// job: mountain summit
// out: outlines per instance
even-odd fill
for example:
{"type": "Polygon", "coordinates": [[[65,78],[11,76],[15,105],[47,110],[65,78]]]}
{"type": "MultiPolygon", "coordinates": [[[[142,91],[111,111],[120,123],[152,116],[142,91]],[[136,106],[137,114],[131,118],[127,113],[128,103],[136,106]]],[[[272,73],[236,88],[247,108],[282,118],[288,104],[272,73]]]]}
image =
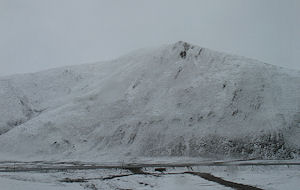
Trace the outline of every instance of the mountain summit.
{"type": "Polygon", "coordinates": [[[300,150],[300,72],[286,69],[263,63],[255,60],[214,51],[183,42],[152,49],[140,50],[112,61],[59,68],[36,73],[10,76],[0,78],[0,159],[4,159],[12,156],[16,159],[30,158],[35,159],[53,159],[70,158],[74,159],[95,158],[110,155],[118,157],[161,156],[211,157],[235,157],[288,159],[298,157],[300,150]]]}

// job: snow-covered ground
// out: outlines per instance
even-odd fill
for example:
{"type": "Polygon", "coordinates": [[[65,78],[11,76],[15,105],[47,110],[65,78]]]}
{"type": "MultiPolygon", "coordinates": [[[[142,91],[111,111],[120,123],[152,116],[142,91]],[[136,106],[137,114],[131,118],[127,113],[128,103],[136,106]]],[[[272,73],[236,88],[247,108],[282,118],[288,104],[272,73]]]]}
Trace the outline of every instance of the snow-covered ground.
{"type": "Polygon", "coordinates": [[[208,180],[199,176],[186,173],[188,171],[196,173],[208,173],[213,176],[220,178],[229,182],[245,185],[244,189],[256,188],[256,190],[262,189],[269,190],[279,190],[284,189],[294,190],[299,189],[300,181],[299,165],[284,165],[276,166],[264,165],[240,166],[236,165],[226,166],[203,166],[181,167],[165,167],[166,171],[161,172],[155,171],[155,168],[151,167],[142,168],[143,174],[135,173],[127,169],[119,169],[115,168],[109,169],[69,170],[55,171],[57,170],[22,172],[0,172],[0,179],[1,189],[17,190],[22,189],[26,190],[39,189],[45,189],[49,190],[56,189],[66,190],[70,189],[77,190],[90,189],[94,190],[101,189],[107,190],[116,189],[165,190],[198,189],[217,190],[236,189],[228,185],[220,184],[220,182],[212,180],[208,180]]]}

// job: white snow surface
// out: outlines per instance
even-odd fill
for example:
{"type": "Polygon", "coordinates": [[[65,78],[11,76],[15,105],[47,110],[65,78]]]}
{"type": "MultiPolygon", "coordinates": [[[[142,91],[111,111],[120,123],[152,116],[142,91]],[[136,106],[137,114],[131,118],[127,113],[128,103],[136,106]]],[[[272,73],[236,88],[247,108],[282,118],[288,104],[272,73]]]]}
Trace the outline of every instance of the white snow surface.
{"type": "Polygon", "coordinates": [[[182,42],[151,49],[140,50],[112,61],[59,68],[30,74],[21,74],[0,78],[0,159],[19,160],[25,159],[42,160],[61,159],[94,160],[102,158],[112,158],[121,160],[127,157],[181,156],[188,157],[245,157],[286,159],[298,157],[300,145],[300,72],[278,67],[255,60],[210,50],[182,42]]]}
{"type": "MultiPolygon", "coordinates": [[[[206,180],[198,176],[187,174],[181,174],[188,168],[166,168],[168,173],[155,173],[158,175],[136,175],[126,176],[105,180],[103,178],[117,175],[130,174],[130,171],[115,169],[85,170],[36,172],[0,172],[0,189],[17,190],[38,190],[42,189],[57,190],[84,190],[95,190],[99,189],[104,190],[134,189],[141,190],[182,190],[180,189],[193,190],[201,189],[210,190],[218,190],[235,189],[224,186],[215,182],[206,180]],[[77,182],[71,183],[61,182],[65,179],[85,179],[85,182],[77,182]]],[[[220,166],[195,166],[192,171],[210,173],[214,176],[219,177],[228,181],[256,187],[268,190],[298,190],[300,185],[299,178],[299,166],[220,166]]],[[[143,171],[154,173],[154,168],[144,168],[143,171]]]]}

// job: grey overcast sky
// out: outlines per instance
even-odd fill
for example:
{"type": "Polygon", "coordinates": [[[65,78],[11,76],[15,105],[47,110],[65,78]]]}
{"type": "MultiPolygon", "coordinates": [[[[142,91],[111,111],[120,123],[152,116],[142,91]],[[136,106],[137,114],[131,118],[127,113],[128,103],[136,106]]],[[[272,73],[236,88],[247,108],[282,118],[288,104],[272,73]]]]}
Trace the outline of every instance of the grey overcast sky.
{"type": "Polygon", "coordinates": [[[136,49],[157,46],[183,40],[201,46],[221,51],[245,56],[258,59],[262,61],[281,66],[300,70],[300,0],[295,0],[0,0],[0,75],[7,75],[16,73],[33,72],[45,69],[67,65],[93,62],[112,59],[136,49]]]}

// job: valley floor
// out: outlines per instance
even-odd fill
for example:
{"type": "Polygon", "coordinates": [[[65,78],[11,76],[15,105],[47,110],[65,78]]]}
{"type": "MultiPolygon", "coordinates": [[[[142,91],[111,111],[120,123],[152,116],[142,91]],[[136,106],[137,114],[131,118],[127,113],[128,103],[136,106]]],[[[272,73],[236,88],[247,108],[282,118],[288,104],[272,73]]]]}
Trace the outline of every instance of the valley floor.
{"type": "Polygon", "coordinates": [[[300,161],[253,160],[247,161],[237,161],[206,161],[195,163],[183,163],[177,162],[164,163],[132,163],[128,164],[120,163],[106,163],[68,162],[22,162],[6,161],[0,162],[0,189],[13,190],[36,190],[44,189],[49,190],[69,190],[92,189],[90,190],[111,189],[119,190],[140,189],[147,190],[153,189],[166,190],[170,189],[174,190],[178,189],[205,189],[209,190],[228,189],[245,189],[254,190],[265,189],[269,190],[282,189],[299,189],[300,185],[300,161]]]}

